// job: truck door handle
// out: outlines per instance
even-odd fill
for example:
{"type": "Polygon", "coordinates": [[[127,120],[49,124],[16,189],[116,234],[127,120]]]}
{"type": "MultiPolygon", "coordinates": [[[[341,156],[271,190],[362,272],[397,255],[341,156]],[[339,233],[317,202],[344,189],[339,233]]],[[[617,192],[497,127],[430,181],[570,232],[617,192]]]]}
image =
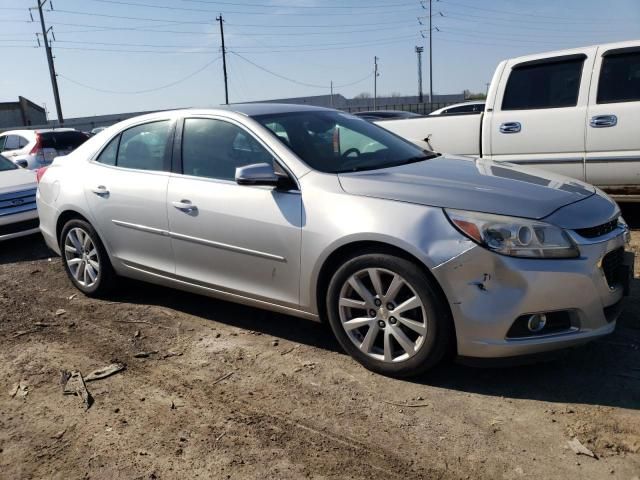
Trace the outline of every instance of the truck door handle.
{"type": "Polygon", "coordinates": [[[182,200],[180,201],[176,201],[172,202],[172,205],[177,209],[188,213],[193,212],[197,210],[197,206],[193,204],[188,200],[182,200]]]}
{"type": "Polygon", "coordinates": [[[500,125],[500,132],[505,134],[509,134],[518,133],[521,131],[521,124],[518,122],[507,122],[500,125]]]}
{"type": "Polygon", "coordinates": [[[109,191],[104,185],[100,185],[93,189],[92,188],[92,192],[97,195],[100,196],[105,196],[109,195],[109,191]]]}
{"type": "Polygon", "coordinates": [[[617,115],[599,115],[591,118],[590,121],[590,126],[594,128],[601,128],[612,127],[617,125],[617,115]]]}

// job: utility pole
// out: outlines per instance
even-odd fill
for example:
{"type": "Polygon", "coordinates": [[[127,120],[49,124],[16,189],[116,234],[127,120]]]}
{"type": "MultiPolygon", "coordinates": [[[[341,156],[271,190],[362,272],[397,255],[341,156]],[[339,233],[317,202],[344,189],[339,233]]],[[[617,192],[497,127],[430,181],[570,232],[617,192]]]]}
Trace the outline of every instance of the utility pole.
{"type": "Polygon", "coordinates": [[[429,98],[430,104],[430,111],[433,111],[433,78],[432,55],[432,35],[433,31],[432,24],[432,0],[429,0],[429,58],[430,90],[430,94],[429,98]]]}
{"type": "Polygon", "coordinates": [[[330,86],[330,106],[332,107],[334,106],[333,95],[333,81],[331,81],[330,86]]]}
{"type": "Polygon", "coordinates": [[[418,71],[418,83],[419,103],[423,103],[423,98],[422,75],[422,54],[425,48],[421,46],[416,46],[415,51],[417,55],[418,71]]]}
{"type": "Polygon", "coordinates": [[[377,106],[377,77],[379,76],[378,69],[378,64],[377,62],[379,58],[376,56],[374,56],[374,92],[373,105],[373,109],[376,110],[377,106]]]}
{"type": "Polygon", "coordinates": [[[225,93],[225,104],[229,105],[228,88],[228,80],[226,64],[226,51],[224,38],[223,23],[223,18],[221,13],[216,19],[219,23],[220,27],[221,41],[222,48],[223,68],[224,77],[225,93]]]}
{"type": "Polygon", "coordinates": [[[48,0],[38,0],[38,8],[44,44],[47,58],[50,76],[56,107],[59,124],[63,126],[64,120],[62,112],[56,73],[52,54],[48,38],[48,31],[45,25],[43,10],[43,7],[48,0]]]}

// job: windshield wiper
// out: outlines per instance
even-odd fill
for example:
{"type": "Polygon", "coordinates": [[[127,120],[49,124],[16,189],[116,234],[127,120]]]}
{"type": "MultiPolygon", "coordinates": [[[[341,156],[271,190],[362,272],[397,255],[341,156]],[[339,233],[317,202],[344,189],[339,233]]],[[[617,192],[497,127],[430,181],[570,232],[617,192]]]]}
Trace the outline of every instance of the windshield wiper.
{"type": "Polygon", "coordinates": [[[425,155],[420,156],[412,157],[396,164],[392,166],[398,166],[405,165],[413,163],[417,163],[423,161],[432,159],[437,157],[441,155],[438,153],[432,152],[432,153],[425,155]]]}

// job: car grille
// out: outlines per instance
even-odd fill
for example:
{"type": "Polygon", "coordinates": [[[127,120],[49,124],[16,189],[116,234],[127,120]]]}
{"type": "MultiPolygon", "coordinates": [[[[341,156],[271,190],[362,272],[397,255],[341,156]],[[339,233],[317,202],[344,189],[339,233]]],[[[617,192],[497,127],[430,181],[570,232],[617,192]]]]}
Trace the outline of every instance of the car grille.
{"type": "Polygon", "coordinates": [[[0,194],[0,217],[11,215],[28,211],[35,210],[36,208],[36,189],[30,189],[10,193],[0,194]]]}
{"type": "Polygon", "coordinates": [[[0,236],[8,235],[34,229],[39,227],[39,221],[36,217],[36,219],[29,220],[0,226],[0,236]]]}
{"type": "Polygon", "coordinates": [[[602,267],[606,280],[610,287],[614,287],[618,282],[620,277],[619,274],[624,262],[624,248],[621,247],[606,254],[602,261],[602,267]]]}
{"type": "Polygon", "coordinates": [[[594,238],[602,236],[607,234],[613,231],[617,228],[618,224],[618,217],[606,223],[593,227],[586,228],[580,229],[576,229],[575,232],[585,238],[594,238]]]}

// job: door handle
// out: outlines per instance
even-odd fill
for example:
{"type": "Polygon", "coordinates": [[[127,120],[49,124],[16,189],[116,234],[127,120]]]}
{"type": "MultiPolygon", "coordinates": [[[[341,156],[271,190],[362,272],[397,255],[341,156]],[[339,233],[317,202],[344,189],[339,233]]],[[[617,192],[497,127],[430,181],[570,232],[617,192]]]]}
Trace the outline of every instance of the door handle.
{"type": "Polygon", "coordinates": [[[518,133],[521,131],[521,124],[518,122],[507,122],[500,125],[500,132],[505,134],[509,134],[518,133]]]}
{"type": "Polygon", "coordinates": [[[617,125],[617,115],[599,115],[591,118],[590,121],[590,126],[594,128],[601,128],[612,127],[617,125]]]}
{"type": "Polygon", "coordinates": [[[172,202],[172,205],[177,209],[187,213],[196,211],[197,210],[197,206],[193,204],[188,200],[182,200],[180,201],[176,201],[172,202]]]}
{"type": "Polygon", "coordinates": [[[92,192],[97,195],[100,196],[104,196],[109,195],[109,191],[104,185],[100,185],[93,189],[92,188],[92,192]]]}

